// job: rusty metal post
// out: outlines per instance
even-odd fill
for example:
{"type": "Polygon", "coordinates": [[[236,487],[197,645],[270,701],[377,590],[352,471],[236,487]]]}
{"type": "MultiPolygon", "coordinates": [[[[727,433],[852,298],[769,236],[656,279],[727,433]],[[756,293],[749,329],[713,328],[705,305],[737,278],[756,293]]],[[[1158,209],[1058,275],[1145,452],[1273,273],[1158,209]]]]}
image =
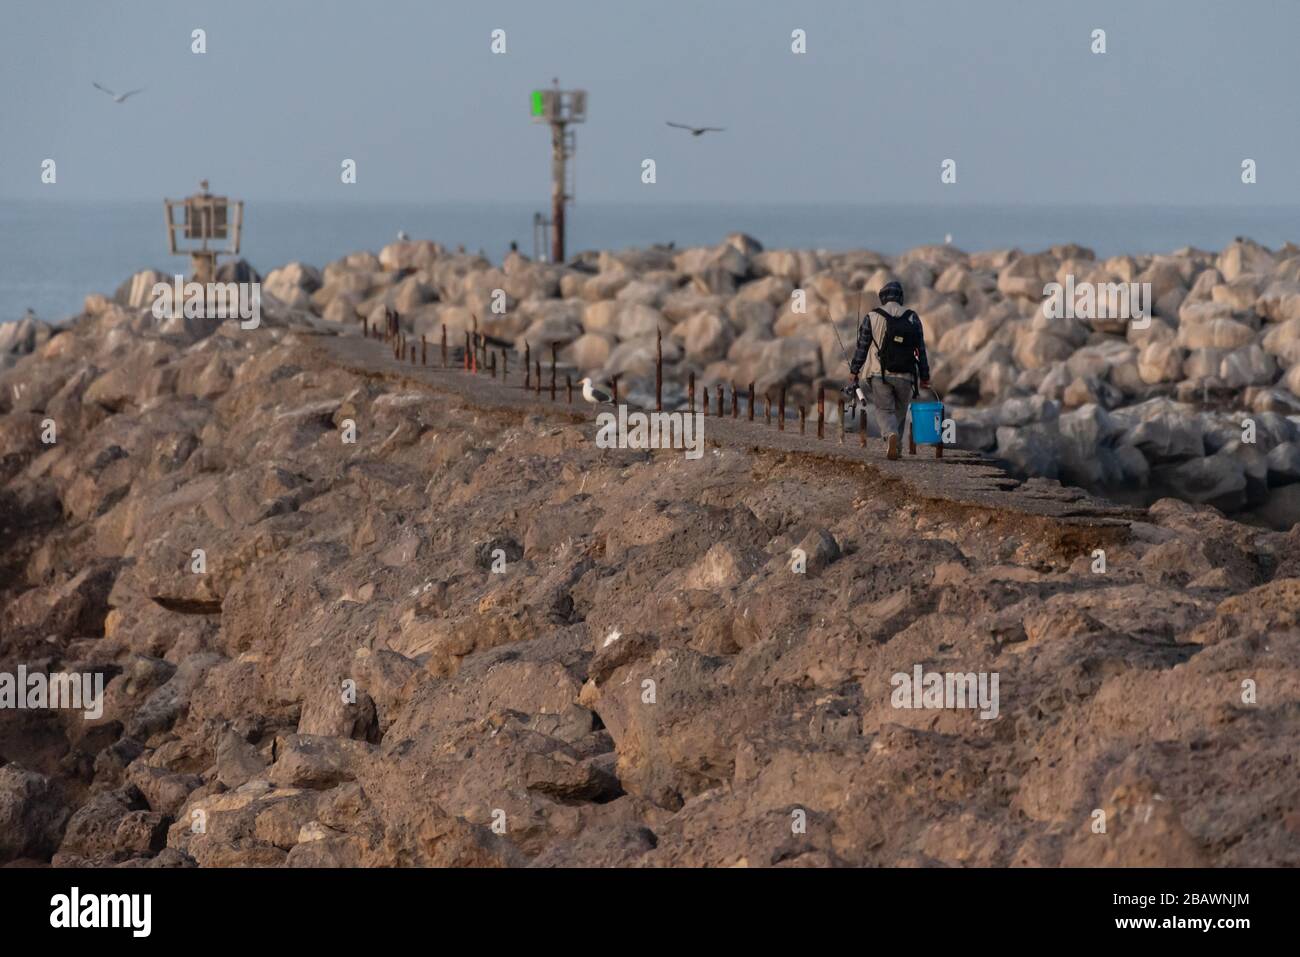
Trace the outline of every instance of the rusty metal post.
{"type": "Polygon", "coordinates": [[[541,373],[540,360],[534,360],[534,391],[536,395],[540,396],[541,392],[541,373]]]}
{"type": "Polygon", "coordinates": [[[566,387],[566,398],[567,404],[572,405],[573,399],[573,391],[571,375],[566,373],[565,385],[566,387]]]}
{"type": "Polygon", "coordinates": [[[656,411],[662,412],[662,377],[663,367],[662,344],[662,330],[657,327],[656,360],[656,411]]]}
{"type": "Polygon", "coordinates": [[[799,419],[799,429],[801,435],[805,434],[806,420],[806,406],[801,404],[798,409],[799,419]]]}
{"type": "Polygon", "coordinates": [[[724,414],[723,408],[724,394],[724,388],[720,382],[716,387],[717,418],[722,418],[724,414]]]}
{"type": "Polygon", "coordinates": [[[755,386],[751,380],[748,390],[748,420],[752,422],[755,416],[755,386]]]}
{"type": "Polygon", "coordinates": [[[504,346],[500,350],[502,361],[502,376],[503,382],[508,379],[509,369],[508,360],[509,352],[504,346]]]}
{"type": "Polygon", "coordinates": [[[490,353],[490,370],[491,376],[494,380],[497,375],[497,371],[496,352],[494,351],[490,353]]]}
{"type": "Polygon", "coordinates": [[[619,403],[618,382],[619,376],[614,376],[611,380],[612,402],[616,409],[619,403]]]}
{"type": "Polygon", "coordinates": [[[860,447],[866,448],[866,424],[865,411],[859,408],[858,413],[858,427],[860,443],[860,447]]]}
{"type": "Polygon", "coordinates": [[[470,333],[466,329],[464,336],[465,336],[463,360],[463,367],[464,371],[469,371],[470,365],[471,346],[470,333]]]}
{"type": "Polygon", "coordinates": [[[817,410],[818,419],[817,426],[817,435],[818,439],[824,439],[824,426],[825,412],[824,391],[824,387],[819,387],[818,391],[817,410]]]}
{"type": "Polygon", "coordinates": [[[565,224],[566,168],[565,123],[557,120],[551,123],[552,137],[552,228],[551,261],[558,264],[565,261],[565,224]]]}
{"type": "Polygon", "coordinates": [[[731,411],[733,420],[738,419],[739,404],[738,395],[734,381],[731,385],[731,411]]]}
{"type": "Polygon", "coordinates": [[[700,406],[702,414],[707,417],[709,414],[709,397],[707,385],[702,385],[700,391],[701,406],[700,406]]]}
{"type": "Polygon", "coordinates": [[[474,333],[473,348],[471,355],[471,372],[477,374],[479,370],[477,337],[477,333],[474,333]]]}
{"type": "Polygon", "coordinates": [[[556,398],[557,353],[557,344],[553,342],[551,345],[551,355],[550,398],[553,403],[556,398]]]}
{"type": "Polygon", "coordinates": [[[779,431],[784,431],[785,425],[786,401],[786,386],[783,382],[780,389],[779,396],[778,423],[778,427],[779,431]]]}
{"type": "Polygon", "coordinates": [[[425,335],[422,334],[420,338],[421,366],[427,366],[427,341],[425,335]]]}
{"type": "Polygon", "coordinates": [[[441,326],[441,354],[442,366],[445,370],[448,364],[448,352],[447,331],[445,323],[441,326]]]}
{"type": "Polygon", "coordinates": [[[765,424],[769,426],[771,425],[771,401],[770,392],[764,395],[765,407],[765,424]]]}
{"type": "Polygon", "coordinates": [[[413,366],[417,364],[417,351],[415,345],[412,343],[410,347],[410,361],[413,366]]]}
{"type": "Polygon", "coordinates": [[[695,413],[695,377],[694,372],[690,372],[688,376],[688,409],[691,414],[695,413]]]}
{"type": "Polygon", "coordinates": [[[525,355],[524,359],[525,371],[525,378],[524,389],[530,388],[530,379],[532,366],[530,344],[525,342],[525,355]]]}

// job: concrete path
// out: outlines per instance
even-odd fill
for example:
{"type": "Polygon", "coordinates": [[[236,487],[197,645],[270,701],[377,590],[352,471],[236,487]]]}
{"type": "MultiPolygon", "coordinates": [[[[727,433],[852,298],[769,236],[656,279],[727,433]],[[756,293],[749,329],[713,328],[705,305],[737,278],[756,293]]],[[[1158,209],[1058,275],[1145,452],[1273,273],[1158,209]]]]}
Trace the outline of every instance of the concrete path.
{"type": "MultiPolygon", "coordinates": [[[[764,423],[762,399],[758,401],[755,422],[748,421],[745,397],[741,395],[739,417],[732,419],[728,392],[722,419],[715,416],[714,395],[710,395],[710,412],[705,421],[706,445],[780,451],[831,460],[839,470],[846,466],[862,468],[866,482],[901,483],[911,498],[1043,518],[1068,525],[1119,531],[1145,516],[1145,510],[1110,503],[1076,488],[1041,479],[1021,481],[978,453],[949,448],[937,459],[932,448],[922,446],[914,457],[904,448],[901,460],[889,462],[880,439],[869,437],[864,449],[855,431],[841,437],[838,423],[827,423],[825,439],[817,439],[815,422],[809,421],[806,434],[800,435],[797,413],[787,418],[784,432],[778,430],[774,408],[770,427],[764,423]]],[[[315,342],[329,360],[363,375],[379,375],[437,392],[454,394],[476,408],[508,410],[587,422],[594,437],[596,408],[583,403],[575,381],[573,405],[567,404],[564,379],[567,369],[558,369],[556,400],[550,400],[550,368],[543,364],[541,394],[524,390],[522,357],[512,357],[509,379],[494,378],[482,369],[476,374],[464,371],[462,350],[453,350],[447,369],[442,367],[439,344],[429,343],[426,365],[420,365],[419,340],[415,341],[416,362],[396,360],[390,344],[351,332],[316,336],[315,342]]]]}

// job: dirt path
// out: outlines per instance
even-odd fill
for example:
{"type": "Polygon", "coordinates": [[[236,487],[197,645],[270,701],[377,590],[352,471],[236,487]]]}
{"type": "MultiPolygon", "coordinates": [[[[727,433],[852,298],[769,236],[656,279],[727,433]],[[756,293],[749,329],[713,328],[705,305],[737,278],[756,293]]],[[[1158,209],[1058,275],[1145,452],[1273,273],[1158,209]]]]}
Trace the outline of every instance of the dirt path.
{"type": "MultiPolygon", "coordinates": [[[[1143,518],[1145,510],[1117,505],[1094,497],[1080,489],[1042,480],[1020,481],[993,462],[973,452],[947,448],[938,460],[931,448],[921,447],[914,458],[905,451],[901,460],[890,462],[885,456],[879,439],[869,438],[864,449],[855,431],[841,437],[838,424],[828,424],[825,439],[817,439],[815,423],[809,421],[806,434],[800,435],[797,414],[787,418],[784,431],[778,431],[775,409],[771,426],[764,423],[761,404],[754,422],[747,421],[747,406],[742,396],[739,418],[730,418],[730,394],[726,396],[724,417],[713,415],[715,398],[712,394],[704,431],[707,446],[770,450],[827,459],[841,472],[845,466],[861,468],[866,482],[898,484],[911,499],[1044,519],[1070,527],[1123,533],[1130,521],[1143,518]]],[[[523,388],[523,357],[512,359],[509,379],[464,371],[459,349],[449,359],[448,369],[442,367],[438,346],[430,344],[427,366],[413,362],[396,360],[388,343],[350,333],[322,335],[314,341],[330,360],[357,373],[398,379],[406,384],[456,396],[469,405],[481,409],[513,410],[585,423],[594,437],[596,411],[583,404],[575,384],[573,406],[566,403],[563,368],[559,370],[556,400],[550,400],[550,369],[543,366],[541,395],[523,388]]]]}

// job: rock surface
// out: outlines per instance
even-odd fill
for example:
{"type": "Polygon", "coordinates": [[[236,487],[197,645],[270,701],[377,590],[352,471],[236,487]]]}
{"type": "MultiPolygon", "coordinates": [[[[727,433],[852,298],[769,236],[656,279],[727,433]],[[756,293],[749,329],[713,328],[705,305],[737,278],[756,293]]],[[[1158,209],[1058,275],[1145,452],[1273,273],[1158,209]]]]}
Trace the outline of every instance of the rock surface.
{"type": "MultiPolygon", "coordinates": [[[[1066,475],[1135,482],[1148,471],[1205,505],[1163,499],[1124,522],[1072,522],[1064,505],[1033,520],[987,501],[920,494],[881,465],[876,445],[840,457],[715,441],[702,457],[597,448],[588,412],[486,403],[391,368],[367,374],[336,360],[319,335],[359,333],[362,311],[340,328],[318,317],[346,290],[372,308],[412,275],[426,286],[405,333],[436,336],[445,310],[493,300],[486,261],[407,243],[314,270],[295,265],[269,274],[279,289],[259,329],[160,330],[145,304],[104,301],[0,374],[0,669],[97,673],[105,679],[101,716],[61,710],[0,710],[0,863],[185,866],[1296,865],[1300,860],[1294,757],[1300,697],[1300,536],[1230,522],[1208,502],[1258,509],[1271,487],[1296,488],[1295,426],[1282,411],[1259,411],[1253,449],[1237,424],[1157,393],[1126,409],[1106,398],[1141,381],[1134,350],[1066,329],[1068,381],[1091,383],[1078,406],[1025,385],[1016,346],[999,303],[1024,299],[1062,264],[1056,253],[1004,270],[991,258],[938,249],[897,258],[767,251],[733,241],[706,255],[658,249],[599,254],[589,270],[510,259],[490,277],[516,303],[549,298],[622,303],[595,334],[615,345],[599,362],[644,339],[649,314],[706,382],[756,379],[811,389],[826,373],[824,342],[770,332],[800,282],[816,315],[852,324],[853,284],[899,274],[959,292],[916,292],[920,307],[1001,315],[964,340],[988,360],[971,392],[1014,381],[1012,400],[965,412],[983,441],[1014,443],[1021,461],[1066,475]],[[896,682],[922,670],[999,676],[996,718],[965,708],[899,708],[896,682]],[[44,419],[56,422],[57,441],[41,441],[44,419]],[[625,314],[637,336],[620,340],[625,314]]],[[[1214,305],[1213,290],[1287,257],[1232,251],[1176,257],[1190,281],[1137,258],[1132,265],[1214,305]]],[[[991,471],[987,481],[1026,503],[1060,493],[1049,481],[1016,483],[991,471]]],[[[946,467],[979,470],[973,456],[946,467]]]]}
{"type": "MultiPolygon", "coordinates": [[[[535,263],[513,252],[499,269],[481,257],[447,252],[435,243],[407,241],[331,263],[322,273],[296,263],[268,275],[267,287],[286,303],[346,325],[389,305],[398,309],[406,332],[437,341],[445,327],[454,344],[476,323],[495,342],[544,354],[555,344],[580,375],[622,380],[625,395],[647,395],[653,384],[655,334],[664,336],[665,379],[682,383],[693,373],[701,389],[732,382],[773,399],[783,386],[793,406],[811,405],[818,389],[836,390],[848,376],[837,340],[853,342],[857,310],[877,306],[876,291],[891,278],[902,281],[925,326],[935,383],[953,414],[957,446],[995,455],[1022,475],[1066,478],[1091,490],[1147,505],[1164,496],[1185,497],[1187,484],[1161,465],[1186,464],[1188,473],[1219,466],[1194,464],[1217,450],[1190,442],[1162,451],[1143,435],[1148,416],[1159,428],[1171,405],[1188,430],[1240,430],[1265,412],[1288,417],[1285,435],[1242,440],[1264,455],[1300,432],[1300,247],[1270,250],[1243,238],[1217,253],[1189,248],[1167,255],[1116,256],[1102,262],[1083,247],[1063,246],[1036,253],[1008,250],[970,254],[950,246],[922,247],[891,257],[872,252],[765,251],[753,238],[737,233],[714,247],[636,249],[579,257],[567,264],[535,263]],[[1088,405],[1129,413],[1130,429],[1100,439],[1089,449],[1061,436],[1044,420],[1024,421],[1001,433],[985,424],[1002,416],[1003,405],[1038,395],[1053,401],[1053,415],[1088,405]],[[1096,289],[1095,318],[1055,318],[1046,309],[1049,284],[1068,281],[1096,289]],[[1113,291],[1130,282],[1150,285],[1150,314],[1138,321],[1111,302],[1113,291]]],[[[1250,521],[1284,530],[1300,519],[1282,491],[1292,481],[1272,472],[1256,493],[1241,499],[1220,496],[1217,504],[1250,521]]]]}

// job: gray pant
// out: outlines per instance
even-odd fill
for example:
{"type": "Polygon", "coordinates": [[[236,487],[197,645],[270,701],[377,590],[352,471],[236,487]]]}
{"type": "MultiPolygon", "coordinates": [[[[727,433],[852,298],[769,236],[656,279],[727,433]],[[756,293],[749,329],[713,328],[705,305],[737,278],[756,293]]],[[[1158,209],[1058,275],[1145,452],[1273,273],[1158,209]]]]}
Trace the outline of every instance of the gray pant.
{"type": "Polygon", "coordinates": [[[901,434],[901,425],[913,396],[913,380],[909,377],[890,375],[886,376],[872,376],[871,381],[871,394],[877,415],[877,421],[882,437],[886,437],[890,434],[901,434]]]}

